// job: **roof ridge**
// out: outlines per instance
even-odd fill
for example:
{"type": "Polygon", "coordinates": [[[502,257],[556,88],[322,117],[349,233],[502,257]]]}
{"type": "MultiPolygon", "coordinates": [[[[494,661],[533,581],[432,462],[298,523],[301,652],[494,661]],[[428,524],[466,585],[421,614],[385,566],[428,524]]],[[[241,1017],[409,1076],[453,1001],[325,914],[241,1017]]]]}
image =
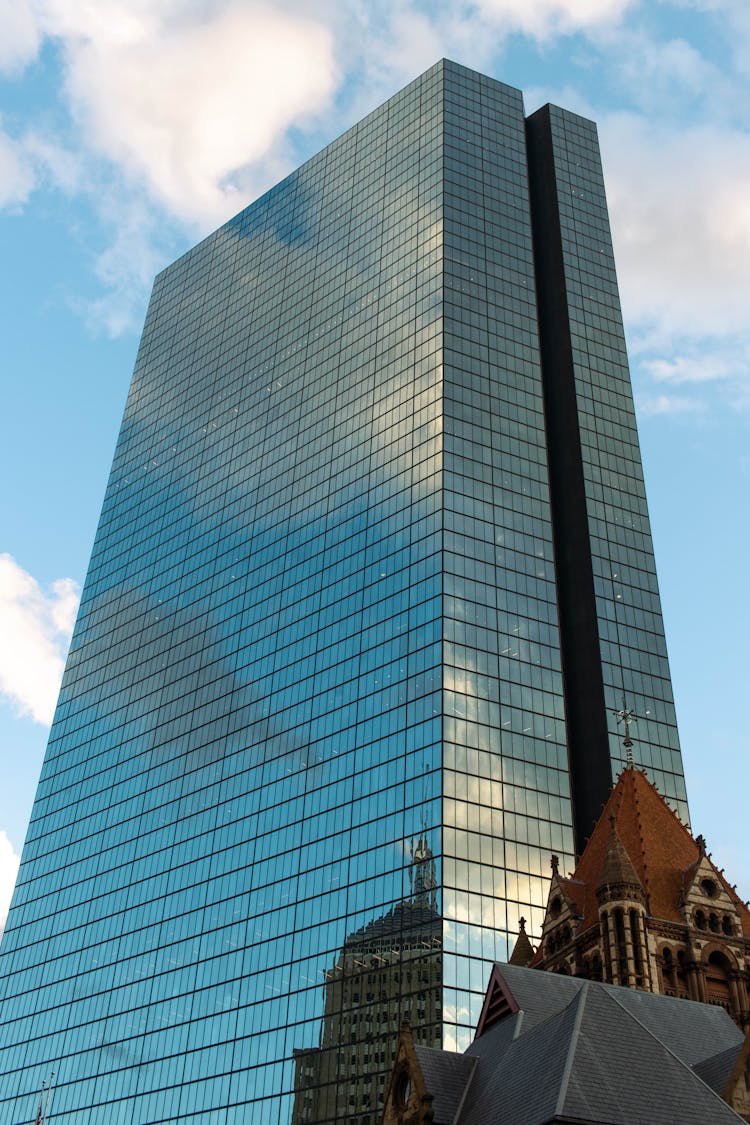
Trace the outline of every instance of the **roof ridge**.
{"type": "Polygon", "coordinates": [[[471,1071],[457,1106],[452,1120],[451,1125],[457,1125],[460,1120],[460,1116],[462,1111],[476,1072],[479,1062],[479,1057],[475,1056],[472,1063],[471,1071]]]}
{"type": "Polygon", "coordinates": [[[577,1005],[573,1029],[569,1039],[567,1053],[555,1109],[555,1117],[559,1116],[563,1111],[566,1099],[582,1022],[584,1010],[591,982],[585,981],[582,986],[576,993],[563,1012],[568,1012],[573,1005],[577,1005]]]}
{"type": "MultiPolygon", "coordinates": [[[[705,857],[718,876],[725,889],[736,904],[750,912],[750,904],[742,898],[735,885],[731,884],[725,873],[723,868],[719,868],[707,846],[703,840],[704,852],[698,842],[702,836],[694,837],[691,828],[685,824],[672,806],[643,768],[639,768],[629,771],[641,775],[650,791],[655,795],[670,814],[681,830],[683,835],[697,850],[696,858],[681,870],[683,892],[689,877],[688,872],[695,873],[701,861],[705,857]]],[[[640,805],[638,797],[638,791],[634,782],[634,792],[639,818],[638,830],[643,848],[643,836],[642,825],[640,821],[640,805]]],[[[647,869],[644,855],[644,870],[645,880],[648,885],[647,869]]]]}
{"type": "MultiPolygon", "coordinates": [[[[635,779],[636,770],[631,770],[633,777],[633,790],[637,828],[641,854],[643,877],[642,883],[647,903],[651,902],[652,894],[651,883],[648,871],[643,823],[637,786],[635,779]]],[[[643,777],[652,787],[657,794],[659,792],[644,772],[646,771],[639,770],[643,777]]]]}
{"type": "Polygon", "coordinates": [[[696,845],[696,841],[690,829],[681,819],[679,815],[659,789],[657,785],[651,779],[643,768],[638,768],[631,771],[642,776],[650,789],[659,799],[675,820],[689,840],[696,845]]]}
{"type": "MultiPolygon", "coordinates": [[[[685,1070],[695,1078],[725,1107],[733,1112],[735,1112],[721,1096],[701,1078],[694,1068],[681,1058],[661,1039],[651,1031],[635,1013],[620,1001],[614,991],[618,986],[603,984],[605,994],[631,1019],[639,1025],[647,1035],[685,1070]]],[[[696,1001],[683,1001],[687,1003],[696,1003],[696,1001]]],[[[737,1115],[738,1120],[744,1120],[737,1115]]],[[[739,1049],[742,1044],[737,1044],[739,1049]]]]}

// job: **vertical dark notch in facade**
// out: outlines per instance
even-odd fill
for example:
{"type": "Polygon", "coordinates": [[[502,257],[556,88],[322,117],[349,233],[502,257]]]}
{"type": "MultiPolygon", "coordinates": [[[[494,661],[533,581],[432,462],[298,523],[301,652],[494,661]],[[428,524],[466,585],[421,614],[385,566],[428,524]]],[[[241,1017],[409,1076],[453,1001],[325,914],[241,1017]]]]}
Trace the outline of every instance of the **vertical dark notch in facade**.
{"type": "Polygon", "coordinates": [[[612,783],[606,719],[606,710],[586,502],[572,348],[549,108],[545,106],[527,119],[526,126],[535,267],[556,564],[562,658],[576,849],[579,855],[597,819],[612,783]]]}

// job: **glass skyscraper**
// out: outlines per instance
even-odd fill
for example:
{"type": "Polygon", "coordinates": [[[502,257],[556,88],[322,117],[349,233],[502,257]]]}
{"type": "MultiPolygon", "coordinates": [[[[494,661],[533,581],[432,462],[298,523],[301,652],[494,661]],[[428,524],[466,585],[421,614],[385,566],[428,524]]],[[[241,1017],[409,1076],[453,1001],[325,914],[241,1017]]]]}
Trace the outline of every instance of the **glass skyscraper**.
{"type": "Polygon", "coordinates": [[[442,61],[158,276],[154,287],[2,948],[2,1122],[32,1122],[42,1084],[54,1070],[54,1125],[208,1125],[340,1121],[375,1123],[401,1017],[409,1016],[419,1042],[464,1046],[472,1033],[492,960],[506,958],[522,914],[539,933],[551,851],[570,867],[622,761],[618,709],[638,715],[635,758],[684,817],[687,811],[595,126],[550,106],[525,119],[520,91],[442,61]]]}

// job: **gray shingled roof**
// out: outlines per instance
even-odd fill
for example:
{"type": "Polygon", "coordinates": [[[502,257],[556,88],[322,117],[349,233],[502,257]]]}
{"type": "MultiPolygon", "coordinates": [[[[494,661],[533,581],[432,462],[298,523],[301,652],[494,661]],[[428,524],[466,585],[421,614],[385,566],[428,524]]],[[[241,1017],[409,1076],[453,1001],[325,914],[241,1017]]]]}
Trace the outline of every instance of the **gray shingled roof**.
{"type": "MultiPolygon", "coordinates": [[[[605,990],[649,1031],[659,1039],[682,1060],[692,1067],[708,1055],[732,1048],[737,1050],[743,1041],[742,1033],[726,1012],[720,1006],[701,1004],[689,1000],[657,995],[633,989],[604,984],[599,986],[605,990]]],[[[504,964],[498,967],[518,1004],[525,1014],[525,1030],[566,1007],[572,998],[587,982],[583,979],[554,974],[504,964]]]]}
{"type": "MultiPolygon", "coordinates": [[[[493,1025],[460,1058],[477,1062],[470,1084],[464,1083],[465,1100],[458,1116],[436,1117],[436,1122],[454,1121],[456,1125],[547,1125],[555,1120],[630,1125],[726,1125],[742,1120],[692,1067],[702,1059],[711,1077],[730,1066],[744,1038],[723,1009],[503,964],[498,968],[522,1011],[493,1025]]],[[[418,1049],[428,1090],[441,1090],[441,1111],[460,1106],[462,1072],[448,1063],[450,1053],[418,1049]]]]}
{"type": "Polygon", "coordinates": [[[693,1068],[696,1074],[708,1085],[720,1095],[727,1086],[738,1053],[736,1047],[731,1047],[697,1063],[693,1068]]]}
{"type": "Polygon", "coordinates": [[[501,1056],[487,1044],[489,1033],[475,1042],[479,1065],[462,1113],[458,1120],[461,1125],[487,1125],[491,1122],[507,1122],[516,1125],[539,1125],[553,1120],[558,1102],[559,1091],[565,1077],[570,1041],[575,1032],[579,996],[574,997],[569,1007],[535,1029],[512,1040],[501,1056]]]}
{"type": "Polygon", "coordinates": [[[452,1125],[457,1111],[477,1064],[477,1060],[453,1052],[435,1050],[415,1045],[415,1050],[427,1089],[433,1098],[434,1125],[452,1125]]]}

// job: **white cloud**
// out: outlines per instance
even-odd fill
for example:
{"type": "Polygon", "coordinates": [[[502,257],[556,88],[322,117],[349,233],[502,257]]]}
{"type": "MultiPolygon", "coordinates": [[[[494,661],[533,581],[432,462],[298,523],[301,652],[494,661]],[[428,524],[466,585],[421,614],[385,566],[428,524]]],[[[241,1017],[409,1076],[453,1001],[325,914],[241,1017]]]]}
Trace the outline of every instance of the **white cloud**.
{"type": "Polygon", "coordinates": [[[366,74],[370,92],[388,75],[408,80],[445,52],[483,62],[509,33],[518,32],[541,38],[611,25],[630,7],[634,0],[487,0],[456,4],[438,3],[427,13],[407,0],[370,5],[352,0],[344,5],[322,0],[311,8],[299,0],[272,3],[268,0],[163,0],[158,6],[149,0],[10,0],[13,14],[0,63],[5,69],[30,61],[45,38],[56,40],[65,65],[64,96],[78,130],[81,152],[104,158],[136,188],[143,187],[176,218],[205,227],[223,220],[294,163],[284,155],[289,130],[327,111],[345,73],[355,87],[366,74]]]}
{"type": "Polygon", "coordinates": [[[726,378],[731,374],[731,368],[722,356],[709,354],[678,355],[668,358],[649,358],[641,364],[651,377],[658,382],[668,382],[674,384],[709,382],[726,378]]]}
{"type": "Polygon", "coordinates": [[[476,6],[483,15],[511,30],[517,30],[539,38],[545,39],[555,34],[589,30],[617,22],[632,4],[634,0],[533,0],[477,0],[476,6]]]}
{"type": "Polygon", "coordinates": [[[1,936],[5,925],[12,895],[18,873],[20,858],[15,852],[12,844],[4,830],[0,830],[0,934],[1,936]]]}
{"type": "Polygon", "coordinates": [[[46,181],[67,194],[72,194],[82,189],[84,178],[81,162],[77,155],[56,141],[31,129],[23,136],[22,147],[24,155],[35,172],[35,186],[46,181]]]}
{"type": "Polygon", "coordinates": [[[37,55],[40,39],[40,30],[32,4],[24,0],[5,0],[2,10],[2,34],[0,38],[0,72],[12,73],[20,70],[37,55]]]}
{"type": "Polygon", "coordinates": [[[71,578],[55,581],[47,592],[7,554],[0,554],[0,695],[14,705],[19,714],[27,715],[40,724],[51,723],[78,603],[78,586],[71,578]]]}
{"type": "MultiPolygon", "coordinates": [[[[247,168],[265,160],[277,171],[286,131],[326,108],[337,83],[333,30],[305,11],[284,10],[282,4],[167,0],[158,5],[142,0],[30,0],[12,0],[14,20],[9,36],[4,23],[0,68],[9,70],[31,60],[44,37],[58,42],[64,62],[65,82],[63,93],[77,129],[79,161],[104,158],[137,189],[144,188],[176,218],[203,226],[221,221],[248,202],[253,184],[247,168]]],[[[32,185],[28,155],[3,143],[0,134],[0,206],[24,200],[32,185]]],[[[81,175],[61,148],[35,138],[32,152],[66,188],[81,175]]]]}
{"type": "Polygon", "coordinates": [[[719,126],[677,129],[633,114],[605,118],[600,128],[617,263],[626,317],[643,327],[651,326],[663,339],[745,335],[750,291],[750,133],[719,126]]]}
{"type": "Polygon", "coordinates": [[[162,7],[111,2],[94,6],[90,23],[80,20],[81,8],[58,3],[54,19],[67,39],[67,94],[88,146],[117,165],[134,183],[144,185],[174,216],[203,224],[219,222],[248,201],[248,168],[280,148],[286,129],[327,106],[336,82],[331,31],[311,18],[259,4],[223,6],[204,16],[185,3],[162,7]]]}
{"type": "Polygon", "coordinates": [[[16,208],[25,203],[35,184],[34,170],[22,143],[12,138],[0,128],[0,207],[16,208]]]}
{"type": "Polygon", "coordinates": [[[694,120],[705,120],[708,115],[722,114],[736,106],[736,87],[731,76],[725,73],[693,44],[683,38],[659,39],[651,38],[641,30],[628,30],[617,30],[608,45],[611,72],[615,80],[623,89],[629,103],[647,112],[657,114],[662,122],[672,113],[683,118],[689,115],[694,120]]]}
{"type": "MultiPolygon", "coordinates": [[[[743,332],[750,284],[750,133],[732,123],[735,75],[723,75],[688,38],[658,39],[637,16],[637,0],[441,0],[430,6],[404,0],[305,3],[301,0],[60,0],[11,0],[13,17],[0,54],[0,67],[30,59],[43,38],[55,39],[64,70],[64,98],[74,126],[74,140],[63,144],[37,127],[14,142],[0,131],[0,205],[20,206],[37,182],[88,195],[110,240],[95,267],[106,288],[100,299],[78,302],[112,334],[131,326],[153,272],[173,255],[159,229],[171,220],[191,225],[190,237],[221,222],[297,164],[293,129],[314,126],[325,140],[443,54],[500,73],[499,55],[510,34],[523,34],[546,43],[551,37],[584,33],[597,47],[570,69],[575,86],[551,99],[599,119],[624,306],[629,323],[660,340],[664,355],[683,331],[691,338],[743,332]],[[581,72],[597,65],[641,112],[603,116],[581,91],[594,89],[581,72]],[[676,129],[675,119],[687,107],[706,124],[676,129]],[[107,201],[116,196],[120,213],[107,201]]],[[[692,0],[718,23],[750,27],[742,4],[731,0],[692,0]]]]}
{"type": "Polygon", "coordinates": [[[138,193],[118,195],[111,185],[104,185],[100,190],[97,202],[101,222],[109,237],[95,259],[94,272],[101,285],[94,297],[78,299],[72,302],[94,333],[102,331],[113,338],[127,331],[136,331],[142,323],[145,309],[145,299],[154,276],[170,257],[170,248],[162,217],[138,193]]]}
{"type": "Polygon", "coordinates": [[[637,407],[638,415],[648,417],[657,416],[690,414],[703,412],[703,404],[696,399],[680,396],[663,394],[657,395],[644,394],[637,397],[637,407]]]}

